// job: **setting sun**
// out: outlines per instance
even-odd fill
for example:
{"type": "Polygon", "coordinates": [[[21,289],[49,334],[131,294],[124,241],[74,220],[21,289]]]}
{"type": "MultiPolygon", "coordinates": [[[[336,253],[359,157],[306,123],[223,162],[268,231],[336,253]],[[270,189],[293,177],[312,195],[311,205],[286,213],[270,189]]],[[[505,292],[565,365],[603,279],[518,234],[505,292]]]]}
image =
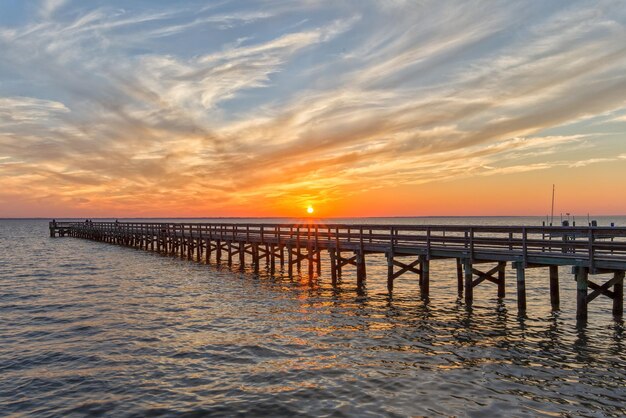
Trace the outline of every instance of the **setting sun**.
{"type": "Polygon", "coordinates": [[[314,208],[313,207],[309,205],[307,208],[307,212],[308,214],[312,214],[314,212],[314,208]]]}

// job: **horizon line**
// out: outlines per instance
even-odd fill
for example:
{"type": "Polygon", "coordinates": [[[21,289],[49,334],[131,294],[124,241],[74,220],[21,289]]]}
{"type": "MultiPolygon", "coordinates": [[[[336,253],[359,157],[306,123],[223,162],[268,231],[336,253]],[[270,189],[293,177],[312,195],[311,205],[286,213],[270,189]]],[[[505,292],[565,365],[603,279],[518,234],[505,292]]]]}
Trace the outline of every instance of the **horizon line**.
{"type": "MultiPolygon", "coordinates": [[[[78,216],[70,217],[0,217],[0,220],[37,220],[60,219],[304,219],[390,219],[433,218],[547,218],[550,216],[540,215],[435,215],[405,216],[340,216],[332,217],[292,216],[209,216],[205,217],[155,216],[140,217],[142,216],[122,217],[109,216],[91,217],[82,217],[78,216]]],[[[626,217],[626,214],[600,214],[589,217],[590,219],[594,217],[626,217]]],[[[588,216],[585,215],[569,215],[573,218],[584,218],[588,216]]],[[[553,218],[561,218],[560,215],[553,218]]]]}

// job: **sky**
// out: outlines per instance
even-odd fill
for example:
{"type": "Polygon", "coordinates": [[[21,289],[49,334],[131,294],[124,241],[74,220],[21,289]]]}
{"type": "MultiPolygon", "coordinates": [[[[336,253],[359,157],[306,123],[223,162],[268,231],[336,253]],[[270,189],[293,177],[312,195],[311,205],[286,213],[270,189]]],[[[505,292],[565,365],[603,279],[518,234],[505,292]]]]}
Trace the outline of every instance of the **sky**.
{"type": "Polygon", "coordinates": [[[311,205],[319,217],[375,216],[548,215],[551,210],[552,184],[556,185],[555,214],[599,215],[626,214],[626,8],[623,1],[371,0],[158,1],[0,0],[0,217],[127,217],[302,216],[311,205]]]}

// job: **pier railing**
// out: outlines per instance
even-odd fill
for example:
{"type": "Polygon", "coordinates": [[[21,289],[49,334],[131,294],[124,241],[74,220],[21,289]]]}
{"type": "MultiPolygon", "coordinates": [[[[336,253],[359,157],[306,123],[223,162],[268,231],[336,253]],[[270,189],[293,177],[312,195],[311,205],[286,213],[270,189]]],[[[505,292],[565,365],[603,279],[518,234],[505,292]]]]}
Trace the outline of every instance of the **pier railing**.
{"type": "Polygon", "coordinates": [[[348,251],[358,249],[366,252],[425,255],[432,258],[466,257],[475,260],[490,260],[519,261],[529,264],[537,262],[544,264],[567,264],[587,267],[593,270],[597,267],[611,269],[626,268],[626,228],[618,227],[472,226],[430,225],[425,226],[403,225],[294,224],[248,223],[161,223],[139,222],[56,222],[56,227],[83,231],[153,237],[165,236],[175,238],[200,239],[279,245],[288,245],[326,249],[330,248],[348,251]]]}

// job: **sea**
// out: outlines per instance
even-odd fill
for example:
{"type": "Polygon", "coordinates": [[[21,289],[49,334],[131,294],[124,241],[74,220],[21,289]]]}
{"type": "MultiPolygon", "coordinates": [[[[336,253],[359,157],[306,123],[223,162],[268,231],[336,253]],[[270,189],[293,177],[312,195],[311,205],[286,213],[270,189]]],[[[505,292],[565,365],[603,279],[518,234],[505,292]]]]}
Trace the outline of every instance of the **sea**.
{"type": "MultiPolygon", "coordinates": [[[[248,267],[196,263],[141,250],[73,238],[49,238],[48,220],[0,220],[0,417],[108,416],[112,417],[287,416],[379,417],[454,416],[498,417],[571,416],[597,417],[626,415],[626,339],[624,322],[611,317],[611,300],[602,296],[591,302],[587,324],[575,320],[576,285],[570,268],[560,268],[561,310],[551,311],[547,268],[527,269],[527,315],[517,316],[514,271],[507,265],[506,298],[498,299],[495,285],[484,283],[474,289],[474,305],[468,308],[457,293],[454,261],[431,261],[430,298],[421,299],[416,275],[406,274],[397,279],[392,297],[386,290],[386,261],[382,256],[368,255],[366,289],[357,293],[355,272],[345,268],[341,282],[333,288],[326,258],[319,276],[307,277],[307,268],[292,277],[278,270],[273,276],[264,268],[257,274],[248,267]]],[[[533,217],[401,218],[335,219],[332,223],[409,224],[540,225],[545,218],[533,217]]],[[[293,219],[240,219],[170,219],[174,222],[298,222],[293,219]]],[[[599,225],[626,226],[626,217],[596,217],[599,225]]],[[[602,283],[604,276],[591,278],[602,283]]],[[[576,223],[586,226],[587,218],[576,223]]]]}

